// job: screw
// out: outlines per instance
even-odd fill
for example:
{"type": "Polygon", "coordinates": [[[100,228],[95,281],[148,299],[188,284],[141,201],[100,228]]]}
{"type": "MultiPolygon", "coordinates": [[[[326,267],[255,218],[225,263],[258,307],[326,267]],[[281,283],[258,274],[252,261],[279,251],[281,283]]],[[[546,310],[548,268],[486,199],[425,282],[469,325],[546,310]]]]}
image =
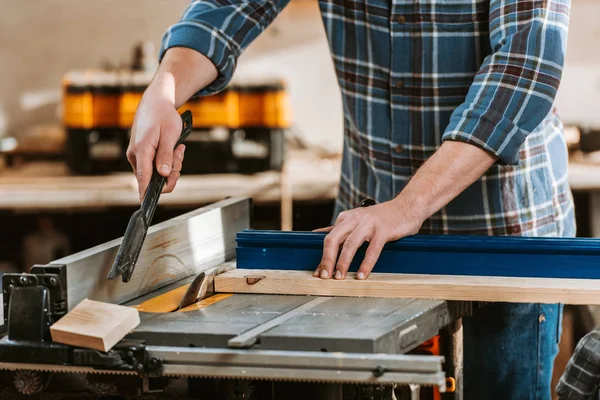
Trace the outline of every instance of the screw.
{"type": "Polygon", "coordinates": [[[378,378],[384,375],[385,371],[385,370],[381,365],[377,365],[373,371],[373,376],[377,378],[378,378]]]}
{"type": "Polygon", "coordinates": [[[127,354],[127,356],[132,357],[133,356],[133,352],[132,351],[128,351],[127,354]]]}
{"type": "Polygon", "coordinates": [[[138,365],[137,363],[137,369],[139,370],[143,370],[143,366],[140,362],[138,365]]]}
{"type": "Polygon", "coordinates": [[[27,284],[27,278],[25,276],[21,276],[19,282],[20,280],[20,283],[24,285],[27,284]]]}
{"type": "Polygon", "coordinates": [[[57,282],[56,278],[52,277],[49,280],[49,282],[51,286],[55,286],[57,283],[57,282]]]}

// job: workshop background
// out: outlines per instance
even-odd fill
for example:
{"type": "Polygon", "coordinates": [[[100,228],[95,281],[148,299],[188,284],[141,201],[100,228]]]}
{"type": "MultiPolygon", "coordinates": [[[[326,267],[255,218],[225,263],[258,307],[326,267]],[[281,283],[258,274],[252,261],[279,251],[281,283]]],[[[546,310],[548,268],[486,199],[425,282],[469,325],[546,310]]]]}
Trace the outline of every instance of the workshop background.
{"type": "MultiPolygon", "coordinates": [[[[118,92],[133,96],[156,66],[156,55],[164,29],[179,19],[189,0],[105,0],[98,2],[71,0],[48,0],[31,2],[0,0],[0,170],[0,266],[2,271],[24,271],[36,262],[40,264],[121,236],[138,201],[135,180],[119,163],[106,163],[123,132],[102,127],[102,118],[121,118],[104,110],[97,115],[98,126],[78,114],[66,122],[64,112],[118,92]],[[133,68],[137,70],[120,90],[118,73],[133,68]],[[85,154],[89,159],[68,156],[74,152],[85,154]]],[[[223,165],[207,165],[215,170],[193,171],[183,176],[175,193],[163,197],[154,221],[158,222],[228,196],[253,196],[255,208],[254,228],[306,230],[329,224],[339,173],[339,154],[342,143],[342,120],[340,96],[316,1],[294,0],[241,58],[236,75],[237,95],[252,93],[245,105],[276,114],[275,120],[266,114],[263,126],[246,130],[237,126],[205,131],[206,140],[195,142],[196,153],[187,151],[184,167],[209,149],[231,149],[229,172],[223,173],[223,165]],[[263,162],[247,163],[236,158],[250,157],[264,157],[263,162]]],[[[570,181],[575,194],[579,236],[600,237],[600,25],[596,22],[600,12],[599,0],[573,0],[566,66],[556,106],[567,127],[567,136],[571,149],[570,181]]],[[[577,340],[599,323],[600,312],[590,307],[568,307],[565,314],[561,353],[557,361],[556,372],[559,376],[577,340]]],[[[228,115],[227,98],[220,103],[206,105],[228,115]]]]}

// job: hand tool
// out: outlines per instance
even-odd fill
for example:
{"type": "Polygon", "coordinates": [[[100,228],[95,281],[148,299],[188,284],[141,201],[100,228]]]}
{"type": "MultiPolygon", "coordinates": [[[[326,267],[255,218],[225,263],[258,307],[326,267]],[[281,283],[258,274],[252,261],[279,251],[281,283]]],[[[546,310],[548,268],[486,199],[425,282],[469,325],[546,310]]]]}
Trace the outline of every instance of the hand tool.
{"type": "MultiPolygon", "coordinates": [[[[166,180],[166,178],[160,175],[154,165],[152,176],[140,208],[134,212],[130,219],[122,242],[112,267],[107,277],[109,279],[115,279],[118,275],[122,275],[122,282],[128,282],[131,277],[144,242],[145,237],[158,203],[159,198],[166,180]]],[[[192,128],[192,113],[188,110],[181,115],[182,121],[182,132],[175,146],[175,148],[183,142],[191,132],[192,128]]]]}

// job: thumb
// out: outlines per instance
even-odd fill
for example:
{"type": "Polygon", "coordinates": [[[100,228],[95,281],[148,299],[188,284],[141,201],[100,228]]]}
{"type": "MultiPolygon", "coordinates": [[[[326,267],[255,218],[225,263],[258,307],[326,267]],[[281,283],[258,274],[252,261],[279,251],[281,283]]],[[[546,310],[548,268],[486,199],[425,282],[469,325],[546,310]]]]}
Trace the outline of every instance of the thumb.
{"type": "Polygon", "coordinates": [[[181,129],[181,121],[179,121],[179,129],[176,124],[170,125],[165,125],[161,127],[160,137],[156,157],[156,168],[160,175],[167,177],[170,175],[173,163],[173,154],[175,145],[179,136],[179,132],[181,129]]]}

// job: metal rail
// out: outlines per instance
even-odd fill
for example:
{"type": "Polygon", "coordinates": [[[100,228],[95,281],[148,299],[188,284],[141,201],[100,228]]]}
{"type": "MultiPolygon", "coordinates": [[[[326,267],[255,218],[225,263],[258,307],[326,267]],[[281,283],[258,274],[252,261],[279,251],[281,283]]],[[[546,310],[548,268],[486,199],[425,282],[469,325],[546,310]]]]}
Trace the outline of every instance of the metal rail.
{"type": "Polygon", "coordinates": [[[440,356],[333,353],[294,351],[262,350],[245,350],[148,346],[149,356],[161,359],[163,364],[163,375],[235,378],[266,380],[358,383],[375,384],[411,384],[437,386],[443,393],[446,383],[442,365],[445,359],[440,356]]]}

